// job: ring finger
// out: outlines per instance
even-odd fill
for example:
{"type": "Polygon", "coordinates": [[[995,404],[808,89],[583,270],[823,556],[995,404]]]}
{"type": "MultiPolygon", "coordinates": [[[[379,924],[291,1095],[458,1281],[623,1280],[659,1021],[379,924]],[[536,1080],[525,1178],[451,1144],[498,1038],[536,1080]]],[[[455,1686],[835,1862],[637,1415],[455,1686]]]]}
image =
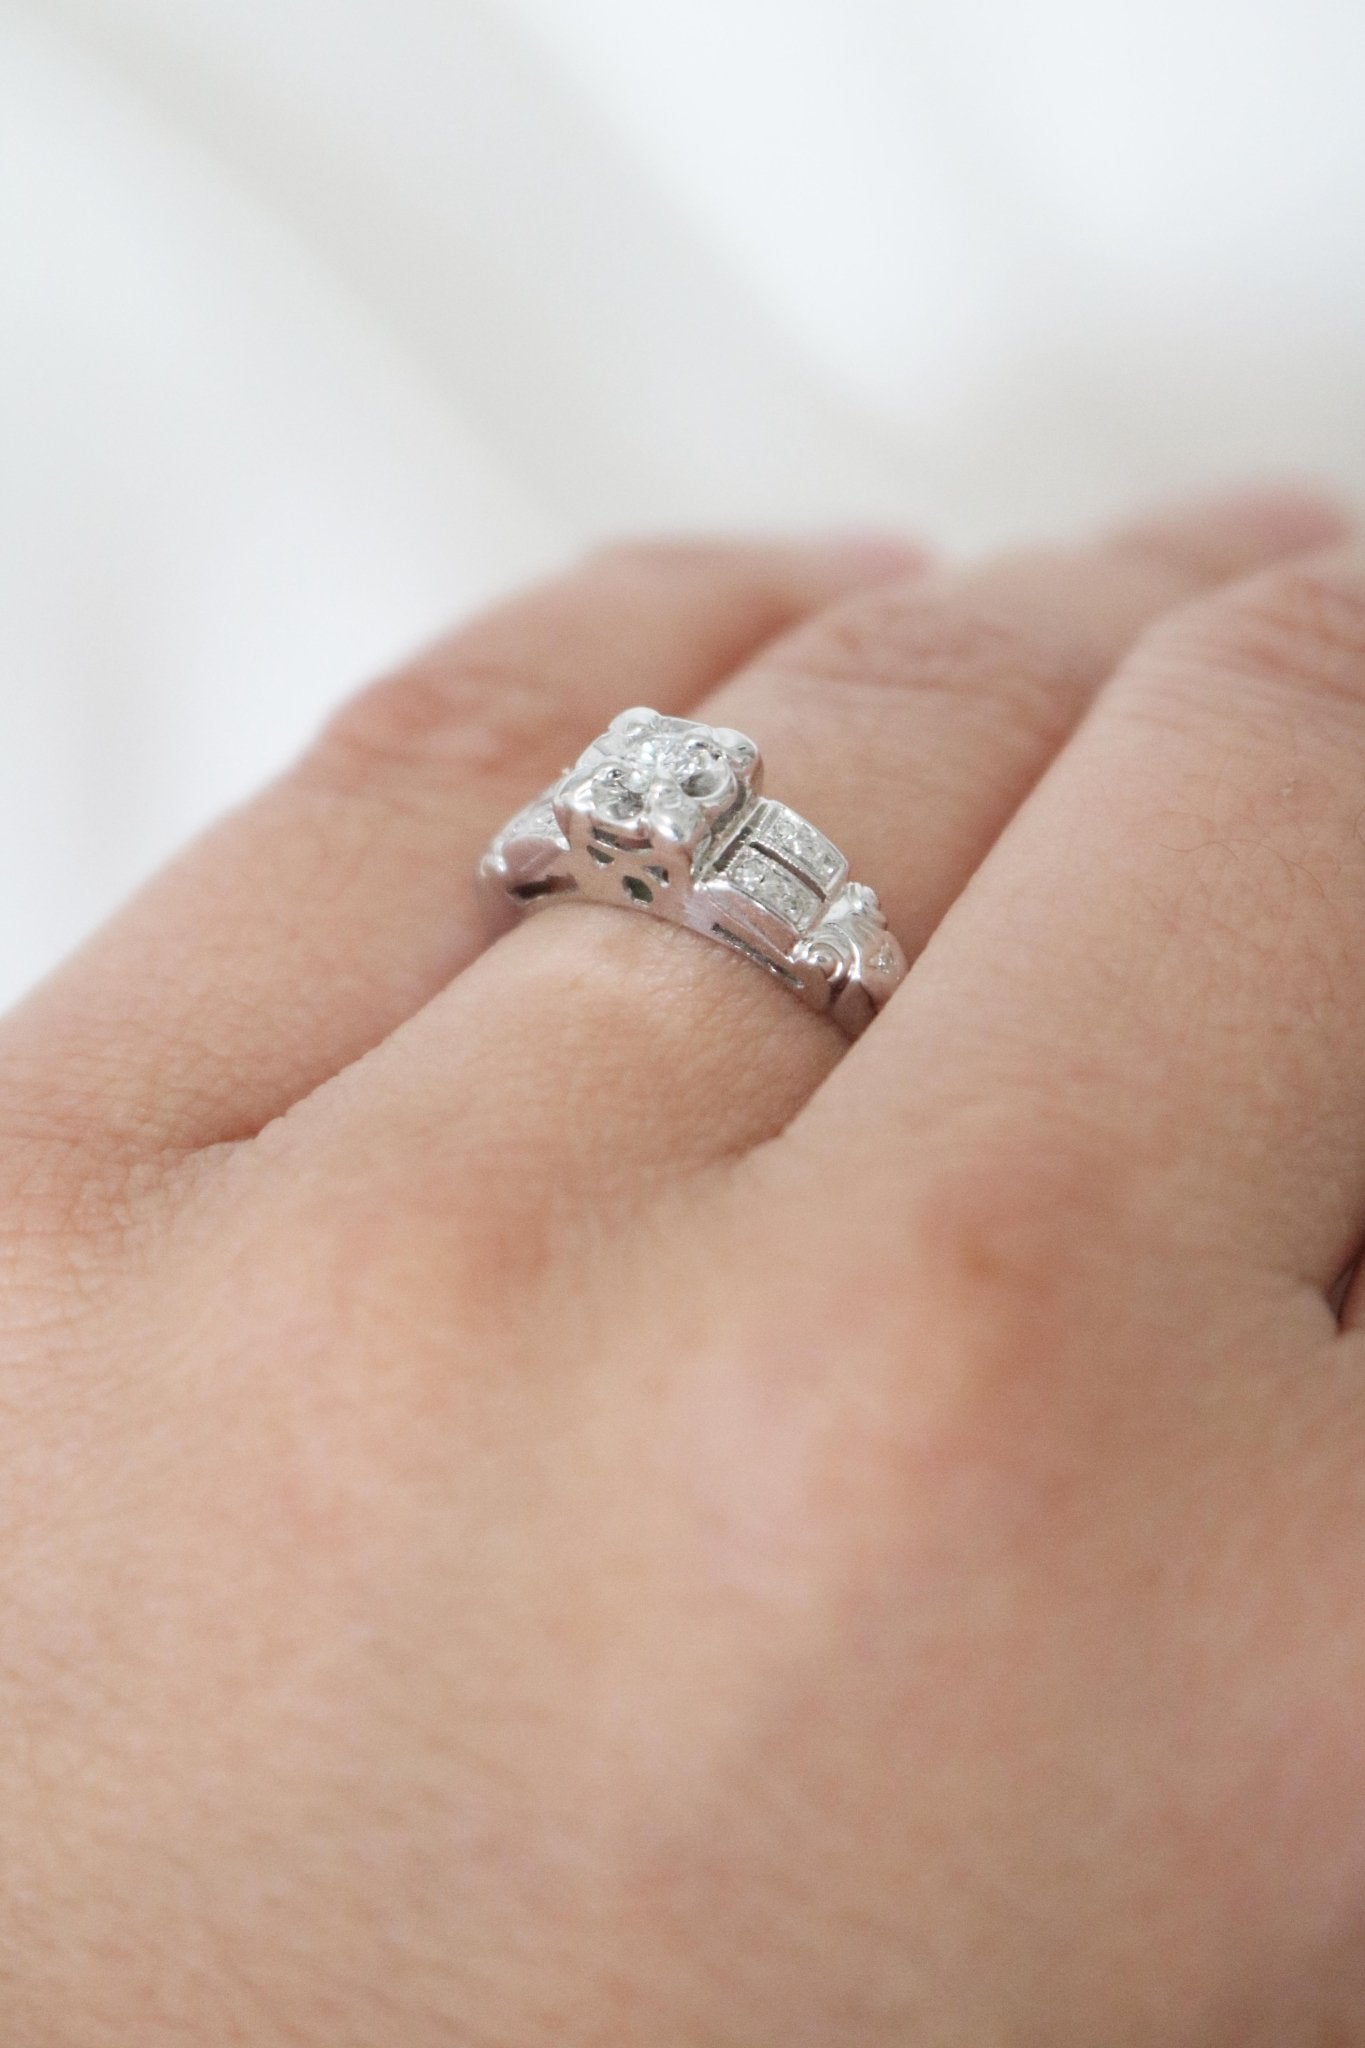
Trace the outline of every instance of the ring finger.
{"type": "Polygon", "coordinates": [[[468,963],[484,940],[467,880],[482,845],[528,780],[547,777],[574,751],[579,731],[603,723],[647,675],[668,709],[683,709],[766,641],[856,586],[915,566],[917,551],[887,541],[791,544],[659,543],[607,550],[579,569],[495,609],[350,703],[300,765],[192,847],[10,1019],[0,1033],[0,1132],[21,1173],[24,1137],[73,1143],[82,1171],[100,1154],[126,1165],[251,1135],[381,1039],[468,963]],[[49,1128],[30,1135],[28,1104],[45,1102],[49,1128]]]}
{"type": "MultiPolygon", "coordinates": [[[[764,748],[768,788],[827,832],[849,856],[854,876],[878,887],[894,929],[914,956],[1129,644],[1151,620],[1199,592],[1334,534],[1337,515],[1293,496],[1245,494],[1167,513],[1079,548],[1002,559],[972,571],[885,584],[844,601],[769,648],[696,708],[694,715],[751,733],[764,748]]],[[[578,906],[545,911],[492,949],[315,1106],[320,1117],[339,1118],[343,1145],[409,1145],[429,1176],[445,1161],[495,1229],[501,1217],[557,1219],[588,1204],[595,1226],[630,1208],[649,1181],[741,1151],[775,1133],[813,1092],[844,1048],[836,1028],[724,949],[654,920],[578,906]]]]}

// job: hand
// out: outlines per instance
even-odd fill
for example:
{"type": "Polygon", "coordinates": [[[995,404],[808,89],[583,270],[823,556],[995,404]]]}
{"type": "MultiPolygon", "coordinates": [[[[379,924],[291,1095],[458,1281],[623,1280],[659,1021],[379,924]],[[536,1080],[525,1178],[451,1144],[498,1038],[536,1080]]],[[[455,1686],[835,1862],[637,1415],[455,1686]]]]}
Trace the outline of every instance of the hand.
{"type": "Polygon", "coordinates": [[[1365,560],[1325,506],[1271,494],[1194,508],[1092,542],[947,574],[891,550],[701,546],[621,550],[486,619],[347,709],[295,772],[201,842],[0,1034],[0,1614],[0,2032],[16,2048],[588,2048],[1169,2048],[1365,2042],[1365,1337],[1341,1288],[1365,1229],[1365,560]],[[592,907],[553,910],[482,950],[468,878],[487,834],[623,706],[642,699],[752,731],[779,792],[843,844],[917,964],[855,1048],[766,977],[687,932],[592,907]]]}

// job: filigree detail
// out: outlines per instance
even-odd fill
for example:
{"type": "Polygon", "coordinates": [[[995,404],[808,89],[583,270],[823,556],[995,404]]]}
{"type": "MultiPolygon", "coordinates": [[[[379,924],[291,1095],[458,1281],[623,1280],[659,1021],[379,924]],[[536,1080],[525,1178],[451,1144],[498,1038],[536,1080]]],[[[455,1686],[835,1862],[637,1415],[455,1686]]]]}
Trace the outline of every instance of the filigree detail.
{"type": "Polygon", "coordinates": [[[767,970],[853,1036],[863,1029],[905,973],[905,961],[871,889],[847,882],[847,862],[838,848],[797,812],[761,796],[762,763],[754,743],[737,732],[640,708],[624,713],[541,798],[526,806],[494,840],[481,866],[481,883],[491,924],[502,929],[527,910],[558,901],[593,901],[646,912],[701,932],[767,970]]]}

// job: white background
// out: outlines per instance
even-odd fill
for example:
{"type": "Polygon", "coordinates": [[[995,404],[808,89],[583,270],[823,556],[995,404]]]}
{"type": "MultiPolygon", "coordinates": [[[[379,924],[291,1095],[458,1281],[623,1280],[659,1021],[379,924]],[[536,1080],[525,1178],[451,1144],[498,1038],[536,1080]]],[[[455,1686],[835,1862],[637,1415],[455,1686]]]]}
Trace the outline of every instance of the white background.
{"type": "Polygon", "coordinates": [[[287,758],[337,696],[472,603],[611,530],[902,522],[966,548],[1076,523],[1134,497],[1265,470],[1316,474],[1365,494],[1365,6],[1354,0],[658,0],[0,0],[0,997],[29,982],[193,827],[287,758]]]}

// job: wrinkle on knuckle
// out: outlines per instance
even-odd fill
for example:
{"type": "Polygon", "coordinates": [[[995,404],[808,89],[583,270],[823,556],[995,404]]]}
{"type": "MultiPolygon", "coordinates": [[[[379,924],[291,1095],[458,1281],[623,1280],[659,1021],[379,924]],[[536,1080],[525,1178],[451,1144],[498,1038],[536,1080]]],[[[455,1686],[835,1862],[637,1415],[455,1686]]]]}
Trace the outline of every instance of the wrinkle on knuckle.
{"type": "Polygon", "coordinates": [[[299,772],[304,780],[349,794],[371,788],[433,784],[446,789],[472,779],[519,785],[525,781],[528,761],[544,756],[547,739],[562,735],[566,758],[575,747],[572,717],[550,675],[499,653],[460,643],[369,685],[340,709],[319,736],[299,772]]]}
{"type": "Polygon", "coordinates": [[[882,715],[888,694],[921,701],[944,698],[959,710],[973,706],[997,728],[1004,719],[1027,732],[1049,735],[1056,731],[1060,707],[1075,697],[1084,657],[1061,632],[1051,634],[984,600],[910,585],[890,587],[867,599],[840,607],[770,658],[782,690],[807,698],[869,698],[868,715],[882,715]]]}
{"type": "Polygon", "coordinates": [[[1318,709],[1345,714],[1354,722],[1365,709],[1365,576],[1350,568],[1308,561],[1284,566],[1260,575],[1229,591],[1169,614],[1145,635],[1138,673],[1156,672],[1172,705],[1213,709],[1258,714],[1268,702],[1277,718],[1282,742],[1291,747],[1305,736],[1304,720],[1318,709]],[[1237,695],[1216,703],[1213,686],[1223,682],[1237,695]],[[1295,706],[1294,724],[1285,727],[1286,702],[1295,706]]]}

